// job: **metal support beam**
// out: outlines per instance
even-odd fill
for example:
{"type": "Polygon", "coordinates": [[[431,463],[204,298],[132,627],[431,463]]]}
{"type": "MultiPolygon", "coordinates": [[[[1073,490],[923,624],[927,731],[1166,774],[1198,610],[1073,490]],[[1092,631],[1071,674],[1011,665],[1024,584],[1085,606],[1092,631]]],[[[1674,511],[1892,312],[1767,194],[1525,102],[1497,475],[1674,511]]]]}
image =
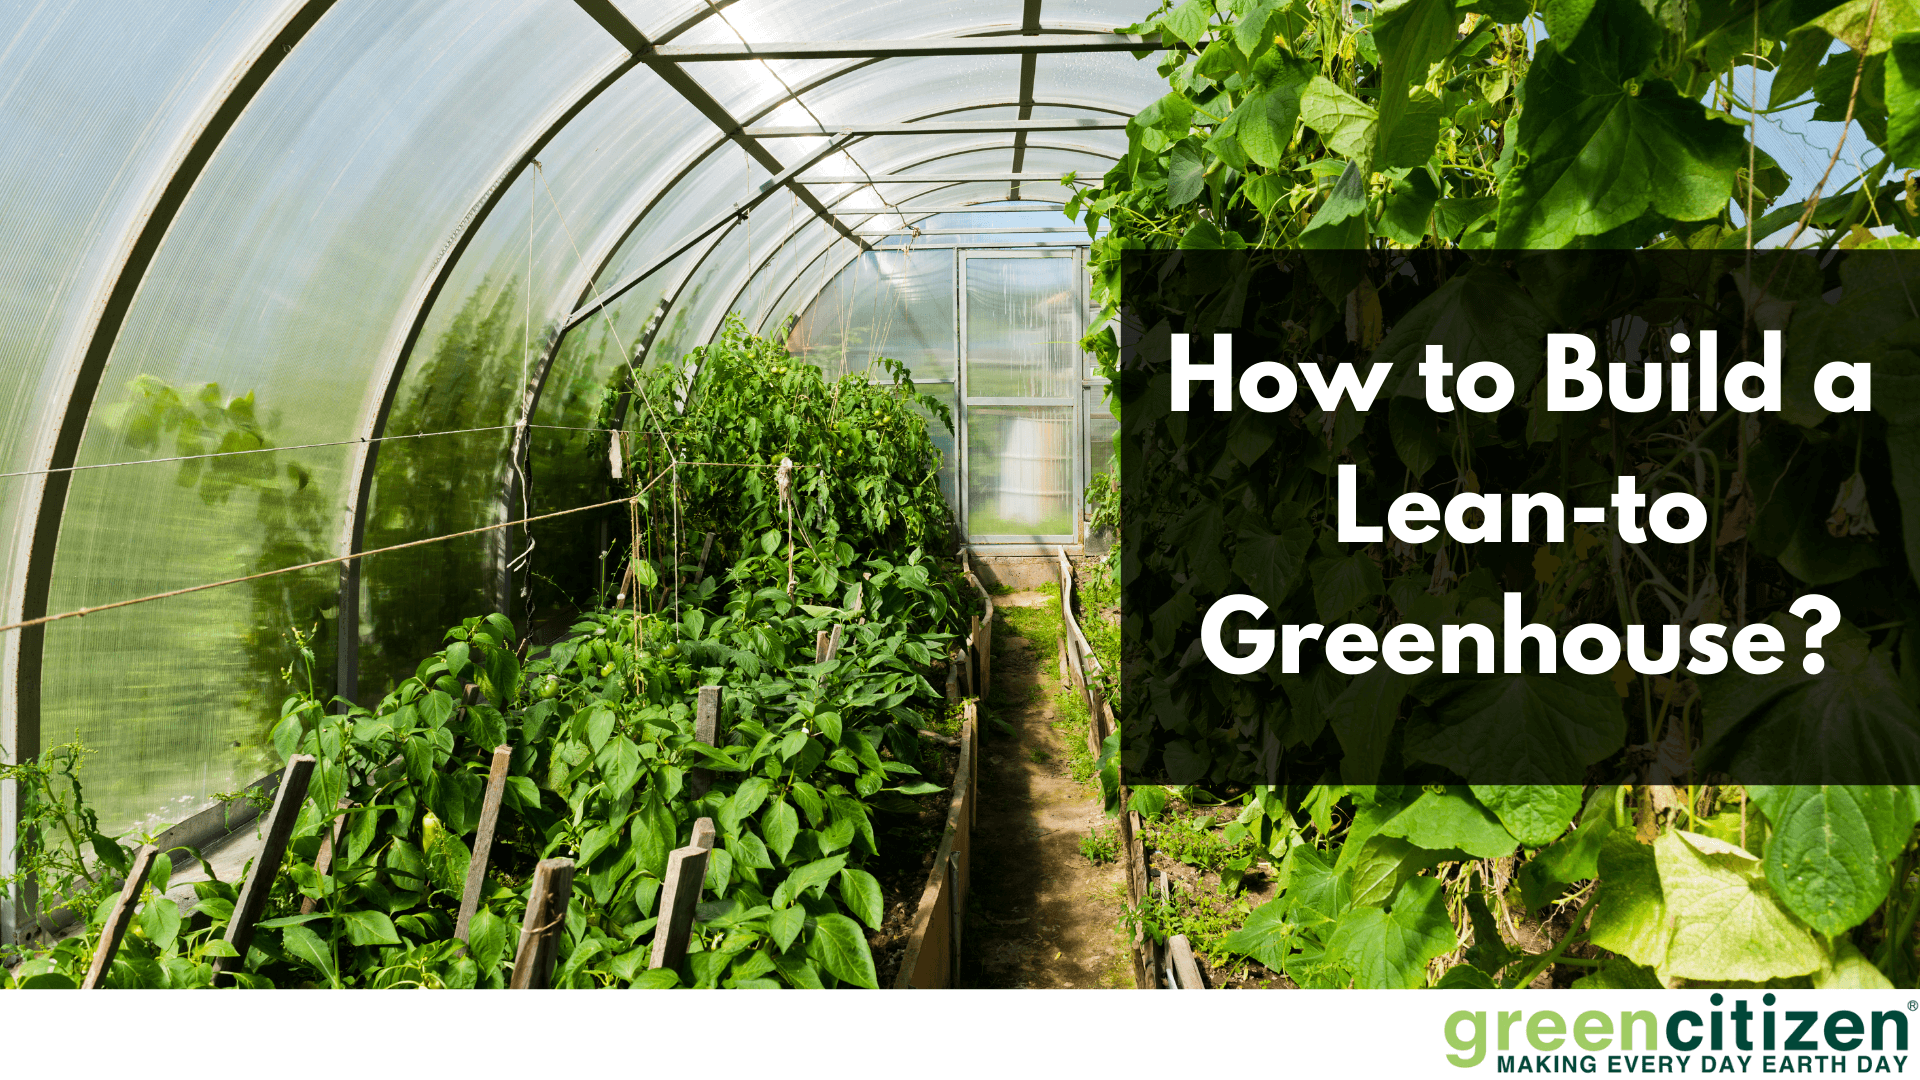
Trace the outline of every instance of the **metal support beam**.
{"type": "Polygon", "coordinates": [[[936,121],[920,123],[866,124],[846,124],[823,131],[815,127],[795,126],[773,126],[749,128],[747,132],[757,138],[822,137],[835,132],[864,137],[874,136],[947,134],[1125,130],[1128,120],[1115,118],[1078,118],[1035,120],[936,121]]]}
{"type": "MultiPolygon", "coordinates": [[[[909,216],[960,213],[1039,213],[1060,209],[1064,204],[1060,201],[1029,198],[1023,201],[1024,205],[1008,205],[999,201],[1005,196],[994,196],[995,201],[978,204],[921,206],[908,203],[897,204],[899,212],[909,216]]],[[[897,211],[887,209],[869,211],[876,216],[893,216],[897,211]]]]}
{"type": "Polygon", "coordinates": [[[925,229],[899,228],[876,230],[857,230],[857,235],[865,237],[877,237],[901,235],[928,236],[993,235],[1049,233],[1086,235],[1084,227],[1066,226],[1037,226],[1016,224],[1000,228],[925,229]]]}
{"type": "MultiPolygon", "coordinates": [[[[1022,121],[1031,120],[1037,67],[1037,54],[1029,53],[1022,55],[1019,92],[1020,104],[1018,118],[1022,121]]],[[[1025,0],[1022,27],[1023,33],[1032,34],[1038,32],[1042,0],[1025,0]]],[[[1025,133],[1016,134],[1011,169],[1018,174],[1024,170],[1027,143],[1025,133]]],[[[1016,181],[1011,185],[1009,198],[1017,200],[1020,196],[1020,184],[1016,181]]]]}
{"type": "Polygon", "coordinates": [[[803,177],[799,182],[810,185],[864,185],[870,183],[927,183],[1010,182],[1057,183],[1064,179],[1064,173],[967,172],[958,173],[898,175],[892,173],[867,175],[830,175],[803,177]]]}
{"type": "MultiPolygon", "coordinates": [[[[784,164],[756,139],[747,134],[743,125],[736,119],[696,81],[679,66],[679,62],[662,54],[669,44],[652,42],[609,0],[575,0],[580,7],[722,132],[738,144],[771,175],[785,172],[784,164]]],[[[795,185],[794,190],[804,205],[851,239],[851,231],[831,216],[814,194],[795,185]]]]}
{"type": "MultiPolygon", "coordinates": [[[[1082,34],[1040,34],[1037,13],[1027,20],[1022,37],[949,37],[909,39],[802,42],[767,42],[747,44],[658,45],[651,54],[672,63],[687,63],[771,59],[886,58],[1020,54],[1028,57],[1041,53],[1143,52],[1162,49],[1158,35],[1082,34]]],[[[1038,5],[1029,3],[1031,13],[1038,5]]]]}
{"type": "MultiPolygon", "coordinates": [[[[639,283],[665,267],[710,236],[746,216],[779,190],[788,186],[795,175],[844,148],[850,137],[837,135],[805,158],[764,182],[756,194],[696,230],[668,252],[607,288],[596,292],[592,300],[576,308],[562,324],[562,332],[569,330],[591,317],[639,283]]],[[[840,220],[823,205],[821,216],[832,224],[840,220]]],[[[842,222],[835,230],[851,239],[855,234],[842,222]]]]}
{"type": "MultiPolygon", "coordinates": [[[[285,3],[276,22],[266,28],[236,61],[220,92],[182,131],[171,153],[172,172],[144,193],[140,212],[130,217],[127,234],[121,239],[119,260],[95,284],[96,302],[88,309],[95,321],[73,337],[86,344],[61,360],[65,399],[58,429],[34,466],[43,471],[24,496],[21,519],[33,521],[19,597],[22,605],[10,622],[46,616],[57,546],[75,462],[104,372],[142,281],[194,185],[244,111],[286,57],[333,5],[334,0],[285,3]]],[[[9,745],[0,747],[6,761],[17,763],[41,754],[41,692],[46,628],[42,625],[22,629],[1,647],[14,648],[14,685],[0,694],[0,728],[10,729],[9,745]]],[[[13,782],[0,786],[0,875],[12,874],[24,799],[13,782]]],[[[0,896],[0,944],[14,941],[14,897],[0,896]]]]}

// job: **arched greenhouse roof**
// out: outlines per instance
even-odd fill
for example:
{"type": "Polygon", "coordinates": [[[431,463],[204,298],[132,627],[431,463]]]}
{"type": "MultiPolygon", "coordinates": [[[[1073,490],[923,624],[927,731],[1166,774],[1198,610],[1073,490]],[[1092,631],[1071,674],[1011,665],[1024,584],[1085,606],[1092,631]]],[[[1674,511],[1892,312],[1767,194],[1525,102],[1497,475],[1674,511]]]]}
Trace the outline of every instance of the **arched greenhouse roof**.
{"type": "MultiPolygon", "coordinates": [[[[0,53],[0,385],[9,410],[0,431],[0,623],[8,625],[434,536],[539,508],[510,463],[529,461],[536,495],[554,474],[540,443],[586,426],[609,371],[634,359],[675,358],[715,337],[730,312],[767,331],[865,280],[921,281],[966,244],[1073,249],[1088,239],[1059,213],[1063,173],[1102,174],[1125,150],[1124,121],[1166,91],[1140,41],[1111,32],[1139,16],[1138,4],[1077,0],[867,2],[567,0],[58,0],[8,8],[0,53]]],[[[247,627],[304,625],[348,697],[377,671],[411,670],[409,619],[440,629],[439,608],[418,598],[457,587],[484,601],[495,587],[456,583],[462,567],[499,567],[509,556],[497,531],[443,547],[468,563],[395,559],[384,577],[351,562],[10,632],[0,638],[0,743],[10,761],[77,736],[98,752],[107,819],[168,821],[256,774],[262,701],[237,707],[234,688],[283,663],[292,643],[247,627]]]]}

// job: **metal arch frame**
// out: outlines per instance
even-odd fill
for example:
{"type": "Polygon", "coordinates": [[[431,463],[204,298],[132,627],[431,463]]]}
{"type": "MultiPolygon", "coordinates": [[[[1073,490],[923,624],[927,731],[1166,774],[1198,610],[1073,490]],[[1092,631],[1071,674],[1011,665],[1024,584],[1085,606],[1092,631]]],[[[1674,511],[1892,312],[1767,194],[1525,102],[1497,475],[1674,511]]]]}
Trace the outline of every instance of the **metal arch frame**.
{"type": "MultiPolygon", "coordinates": [[[[830,283],[853,264],[863,252],[857,251],[822,275],[821,281],[811,289],[795,307],[795,312],[803,312],[815,302],[830,283]]],[[[969,244],[963,242],[952,245],[939,245],[924,247],[894,247],[876,248],[875,251],[900,252],[940,250],[950,250],[955,247],[976,248],[986,250],[1022,246],[1003,242],[999,243],[969,244]]],[[[1048,241],[1033,243],[1025,246],[1037,248],[1053,248],[1062,249],[1088,246],[1083,242],[1048,241]]],[[[817,258],[830,254],[833,246],[829,243],[817,258]]],[[[1004,197],[997,197],[989,202],[1004,201],[1004,197]]]]}
{"type": "MultiPolygon", "coordinates": [[[[558,293],[563,296],[571,292],[577,297],[566,319],[548,343],[528,380],[538,385],[517,427],[526,424],[536,409],[548,375],[567,334],[582,320],[577,317],[594,293],[594,285],[609,264],[648,216],[687,176],[728,143],[737,141],[746,128],[812,91],[886,58],[857,59],[824,71],[735,122],[731,130],[723,128],[709,143],[687,156],[679,169],[646,197],[630,200],[628,206],[637,208],[616,213],[612,220],[623,224],[602,230],[558,293]]],[[[912,118],[925,119],[979,109],[1001,107],[1018,104],[1000,97],[952,105],[912,118]]],[[[1131,115],[1106,104],[1065,100],[1051,100],[1043,103],[1046,107],[1069,108],[1127,116],[1131,115]]],[[[506,471],[507,481],[503,507],[510,507],[514,498],[515,458],[510,458],[506,471]]],[[[510,612],[511,584],[503,573],[499,595],[502,612],[510,612]]],[[[1065,22],[1046,29],[1099,31],[1095,28],[1065,22]]],[[[590,14],[608,0],[575,0],[590,14]]],[[[354,508],[355,519],[364,519],[369,508],[364,495],[354,508]]],[[[872,247],[846,229],[845,235],[862,251],[872,247]]],[[[631,279],[634,285],[665,266],[661,265],[631,279]]],[[[524,447],[527,441],[524,431],[515,430],[515,443],[524,447]]],[[[397,390],[397,373],[387,390],[389,397],[397,390]]],[[[803,187],[796,187],[796,194],[805,199],[812,196],[803,187]]],[[[596,303],[605,304],[617,297],[598,297],[596,303]]],[[[815,216],[838,222],[823,211],[815,216]]],[[[829,138],[835,133],[823,130],[820,137],[829,138]]],[[[664,319],[664,310],[655,316],[664,319]]]]}
{"type": "MultiPolygon", "coordinates": [[[[393,336],[376,371],[384,370],[382,395],[362,426],[365,436],[348,451],[354,495],[341,541],[347,555],[362,551],[379,449],[413,351],[441,293],[465,251],[501,200],[536,157],[576,116],[643,61],[632,54],[610,60],[580,82],[537,133],[523,143],[475,199],[433,261],[425,266],[403,331],[393,336]]],[[[342,564],[337,627],[336,693],[349,700],[358,700],[361,565],[357,559],[342,564]]],[[[660,40],[669,41],[691,30],[738,0],[712,0],[662,31],[660,40]]]]}
{"type": "MultiPolygon", "coordinates": [[[[1009,206],[1004,196],[994,195],[973,204],[963,204],[930,208],[930,213],[1007,212],[1043,212],[1046,207],[1061,208],[1063,203],[1026,198],[1023,202],[1043,202],[1045,206],[1009,206]]],[[[840,263],[832,274],[826,274],[810,289],[795,293],[804,298],[796,307],[796,311],[803,310],[818,298],[834,276],[843,271],[858,256],[859,252],[840,263]]],[[[796,275],[796,283],[807,276],[816,263],[830,255],[834,245],[830,243],[822,248],[804,263],[796,275]]],[[[874,251],[898,251],[927,250],[917,246],[901,247],[875,247],[874,251]]],[[[771,305],[759,320],[760,332],[764,333],[767,320],[773,309],[771,305]]],[[[784,297],[788,290],[783,290],[780,296],[784,297]]],[[[776,297],[774,303],[778,303],[780,297],[776,297]]]]}
{"type": "MultiPolygon", "coordinates": [[[[1024,121],[1031,119],[1034,84],[1037,77],[1037,53],[1022,54],[1019,93],[1020,97],[1018,119],[1024,121]]],[[[1025,0],[1023,7],[1022,32],[1028,34],[1038,33],[1042,0],[1025,0]]],[[[1023,171],[1027,140],[1023,131],[1014,138],[1011,171],[1018,174],[1023,171]]],[[[1020,196],[1020,184],[1016,180],[1009,187],[1009,200],[1018,200],[1020,196]]]]}
{"type": "MultiPolygon", "coordinates": [[[[45,446],[39,487],[26,486],[33,524],[20,583],[17,622],[45,616],[72,474],[64,470],[75,462],[108,363],[140,285],[192,189],[239,118],[286,57],[331,8],[336,0],[295,0],[286,4],[278,20],[261,33],[230,69],[223,90],[175,140],[171,167],[165,180],[150,187],[122,245],[120,261],[97,285],[92,328],[84,334],[85,348],[68,354],[65,404],[52,443],[45,446]]],[[[23,628],[11,641],[13,679],[10,695],[0,686],[0,706],[12,701],[11,745],[3,747],[15,763],[39,754],[45,624],[23,628]]],[[[0,790],[0,866],[11,872],[23,807],[18,785],[10,780],[0,790]]],[[[0,942],[14,942],[17,930],[13,898],[0,895],[0,942]]],[[[21,898],[30,910],[36,903],[30,883],[21,898]]]]}
{"type": "MultiPolygon", "coordinates": [[[[718,321],[710,317],[707,325],[694,339],[712,341],[727,312],[731,311],[754,279],[781,254],[810,222],[793,225],[772,245],[767,254],[756,264],[744,267],[724,307],[715,309],[719,312],[718,321]]],[[[1002,141],[987,145],[979,145],[953,150],[900,165],[895,168],[911,168],[948,157],[1004,149],[1002,141]]],[[[1118,156],[1084,147],[1039,143],[1034,148],[1085,154],[1090,157],[1118,160],[1118,156]]],[[[897,210],[874,210],[870,216],[898,216],[903,222],[913,215],[912,207],[897,210]]],[[[930,213],[912,217],[915,222],[934,215],[930,213]]],[[[995,231],[1009,233],[1023,231],[1016,227],[995,231]]],[[[856,189],[841,198],[849,197],[860,189],[856,189]]],[[[812,265],[810,259],[802,265],[812,265]]]]}

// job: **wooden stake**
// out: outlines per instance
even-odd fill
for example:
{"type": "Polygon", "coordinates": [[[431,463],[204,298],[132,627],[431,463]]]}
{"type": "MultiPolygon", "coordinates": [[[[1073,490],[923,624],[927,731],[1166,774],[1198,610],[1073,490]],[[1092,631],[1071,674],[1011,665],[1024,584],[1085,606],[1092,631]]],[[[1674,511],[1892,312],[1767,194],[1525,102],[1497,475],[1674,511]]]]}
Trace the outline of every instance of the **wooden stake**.
{"type": "MultiPolygon", "coordinates": [[[[335,819],[316,856],[315,867],[317,875],[324,880],[330,873],[347,819],[344,814],[335,819]]],[[[317,910],[318,900],[313,897],[303,897],[300,915],[311,915],[317,910]]],[[[352,801],[343,797],[336,803],[336,810],[346,810],[354,805],[352,801]]]]}
{"type": "Polygon", "coordinates": [[[97,989],[107,974],[134,916],[137,905],[158,852],[156,846],[144,845],[134,853],[131,867],[121,893],[104,926],[88,972],[80,989],[97,989]]]}
{"type": "Polygon", "coordinates": [[[264,910],[302,804],[305,800],[316,759],[309,755],[293,755],[287,763],[268,819],[264,846],[253,862],[236,900],[225,938],[236,955],[216,957],[213,965],[215,986],[233,984],[232,975],[244,967],[256,922],[264,910]]]}
{"type": "Polygon", "coordinates": [[[650,968],[676,969],[685,955],[715,833],[712,819],[703,817],[695,822],[692,843],[670,853],[665,875],[665,885],[660,898],[650,968]]]}
{"type": "Polygon", "coordinates": [[[1184,934],[1172,935],[1168,943],[1172,968],[1178,984],[1175,988],[1184,990],[1199,989],[1207,989],[1203,975],[1195,959],[1190,943],[1184,934]]]}
{"type": "MultiPolygon", "coordinates": [[[[453,936],[465,942],[471,920],[477,910],[485,880],[491,843],[494,835],[512,753],[511,745],[502,744],[495,749],[462,898],[453,936]]],[[[463,944],[459,953],[466,952],[463,944]]]]}
{"type": "Polygon", "coordinates": [[[575,868],[572,860],[563,858],[544,859],[536,865],[510,983],[510,989],[547,989],[556,957],[558,939],[564,928],[575,868]]]}
{"type": "MultiPolygon", "coordinates": [[[[697,701],[695,731],[696,739],[711,746],[717,746],[721,709],[722,687],[712,685],[699,687],[697,701]]],[[[702,797],[711,789],[712,773],[709,769],[697,767],[689,770],[686,780],[686,786],[693,798],[702,797]]]]}

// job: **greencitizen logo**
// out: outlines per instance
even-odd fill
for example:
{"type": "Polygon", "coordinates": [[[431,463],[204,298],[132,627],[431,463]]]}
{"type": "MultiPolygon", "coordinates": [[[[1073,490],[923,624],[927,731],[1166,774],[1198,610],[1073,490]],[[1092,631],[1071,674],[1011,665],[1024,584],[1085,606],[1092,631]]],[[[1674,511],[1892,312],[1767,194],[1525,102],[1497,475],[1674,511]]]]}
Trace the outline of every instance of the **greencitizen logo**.
{"type": "Polygon", "coordinates": [[[1777,1008],[1776,994],[1763,994],[1758,1012],[1740,997],[1725,1011],[1725,994],[1713,993],[1707,1009],[1584,1011],[1570,1018],[1555,1010],[1458,1010],[1446,1019],[1447,1061],[1459,1068],[1474,1068],[1491,1062],[1497,1073],[1726,1074],[1905,1073],[1912,1001],[1903,1007],[1868,1011],[1777,1008]]]}

